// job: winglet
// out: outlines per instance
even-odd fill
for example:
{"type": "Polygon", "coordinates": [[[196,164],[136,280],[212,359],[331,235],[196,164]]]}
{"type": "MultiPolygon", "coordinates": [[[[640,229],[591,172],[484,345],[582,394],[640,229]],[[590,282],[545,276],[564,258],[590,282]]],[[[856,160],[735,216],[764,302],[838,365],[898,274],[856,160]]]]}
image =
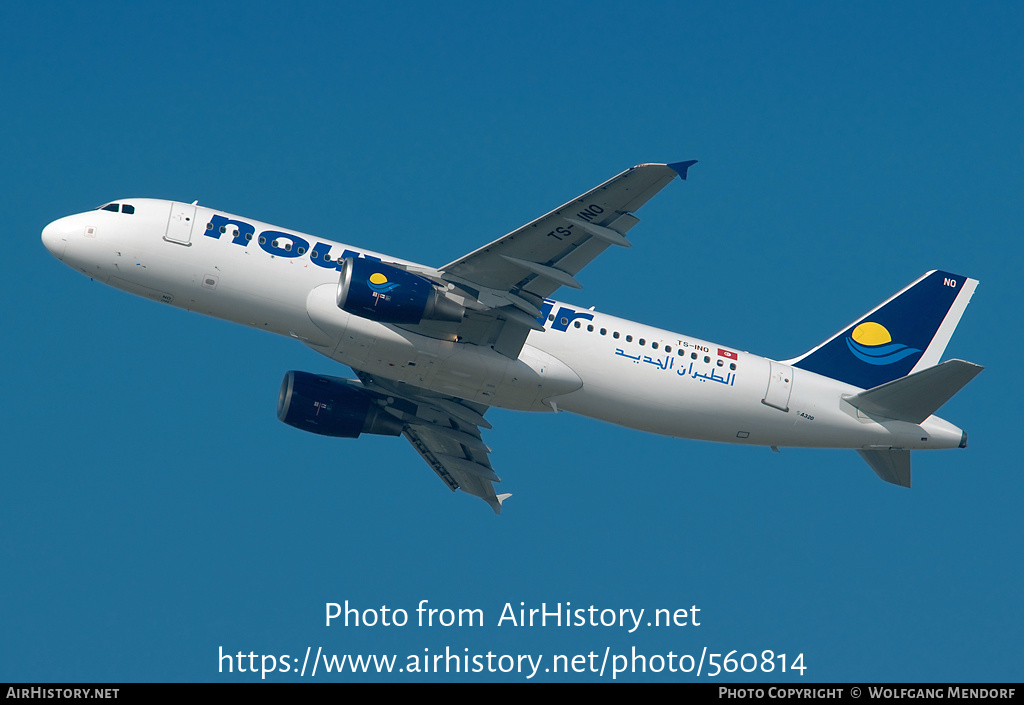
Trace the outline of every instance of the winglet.
{"type": "Polygon", "coordinates": [[[697,160],[690,160],[688,161],[679,162],[668,164],[668,166],[677,172],[683,180],[687,179],[688,168],[697,163],[697,160]]]}
{"type": "Polygon", "coordinates": [[[496,514],[500,514],[503,503],[506,499],[512,496],[511,492],[502,494],[496,495],[495,500],[487,502],[492,506],[496,514]]]}

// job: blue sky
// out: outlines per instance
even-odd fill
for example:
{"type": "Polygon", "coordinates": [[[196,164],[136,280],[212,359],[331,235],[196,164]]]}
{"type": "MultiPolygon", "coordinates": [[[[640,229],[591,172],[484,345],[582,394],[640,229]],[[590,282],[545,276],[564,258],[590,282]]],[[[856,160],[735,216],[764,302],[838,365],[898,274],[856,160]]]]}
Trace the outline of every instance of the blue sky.
{"type": "MultiPolygon", "coordinates": [[[[0,512],[0,681],[246,681],[254,675],[219,672],[217,653],[290,654],[434,654],[600,654],[803,653],[806,681],[1021,681],[1021,477],[1018,458],[1021,232],[1024,10],[1016,3],[693,4],[568,3],[314,4],[288,8],[256,3],[44,3],[0,8],[6,101],[0,145],[9,227],[1,284],[8,303],[0,512]],[[499,518],[475,498],[449,493],[402,439],[329,440],[291,430],[274,417],[279,380],[289,369],[348,374],[297,343],[131,297],[83,278],[51,257],[38,238],[46,222],[123,196],[147,196],[191,201],[433,265],[441,265],[513,229],[634,164],[695,158],[701,162],[640,211],[631,249],[610,251],[580,275],[584,290],[559,294],[568,301],[780,359],[803,352],[929,269],[946,269],[982,282],[946,354],[987,366],[941,413],[971,434],[968,450],[916,454],[913,490],[886,486],[853,452],[732,447],[652,436],[573,416],[489,411],[492,461],[513,496],[499,518]],[[701,626],[649,628],[496,626],[505,603],[618,609],[701,608],[701,626]],[[424,598],[437,608],[478,608],[486,617],[481,628],[324,627],[325,602],[413,611],[424,598]]],[[[438,680],[526,680],[521,673],[422,676],[438,680]]],[[[801,675],[776,671],[716,678],[800,682],[801,675]]],[[[540,673],[535,680],[610,680],[609,675],[540,673]]],[[[693,674],[623,674],[625,680],[697,680],[693,674]]],[[[293,683],[311,678],[275,673],[266,679],[293,683]]]]}

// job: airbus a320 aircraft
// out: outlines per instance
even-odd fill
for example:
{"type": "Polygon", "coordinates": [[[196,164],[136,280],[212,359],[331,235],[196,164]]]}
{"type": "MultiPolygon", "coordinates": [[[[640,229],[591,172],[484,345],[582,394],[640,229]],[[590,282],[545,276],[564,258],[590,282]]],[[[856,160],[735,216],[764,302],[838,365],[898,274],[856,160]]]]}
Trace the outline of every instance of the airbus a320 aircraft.
{"type": "Polygon", "coordinates": [[[854,448],[884,481],[910,487],[910,450],[966,447],[966,433],[932,414],[983,369],[960,359],[938,362],[977,285],[976,279],[932,270],[813,349],[791,360],[779,361],[550,299],[559,287],[580,288],[576,274],[610,246],[629,247],[626,235],[639,220],[632,214],[678,175],[684,179],[694,162],[637,165],[523,227],[437,269],[192,204],[150,199],[124,199],[49,223],[42,232],[43,243],[55,257],[92,278],[142,297],[291,337],[355,371],[358,380],[298,371],[286,373],[276,409],[280,420],[304,431],[350,439],[363,434],[404,435],[450,490],[460,489],[485,500],[498,514],[508,494],[496,494],[493,483],[499,482],[480,432],[492,427],[484,417],[490,406],[527,411],[569,411],[627,427],[676,437],[765,446],[854,448]]]}

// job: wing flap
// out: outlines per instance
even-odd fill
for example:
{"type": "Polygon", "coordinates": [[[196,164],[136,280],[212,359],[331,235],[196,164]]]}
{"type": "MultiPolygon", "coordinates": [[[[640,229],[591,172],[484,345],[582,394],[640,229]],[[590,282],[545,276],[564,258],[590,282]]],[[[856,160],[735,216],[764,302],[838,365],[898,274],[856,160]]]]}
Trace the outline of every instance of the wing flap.
{"type": "Polygon", "coordinates": [[[492,483],[501,481],[491,468],[488,455],[480,451],[478,447],[468,448],[450,435],[444,427],[424,424],[407,425],[403,434],[427,463],[451,490],[461,489],[462,491],[482,499],[489,504],[496,513],[500,513],[502,500],[496,494],[492,483]]]}
{"type": "Polygon", "coordinates": [[[451,491],[459,490],[480,498],[489,504],[496,513],[500,513],[502,503],[510,494],[496,495],[492,483],[501,481],[491,466],[489,458],[490,450],[482,440],[480,428],[491,428],[491,424],[484,419],[485,406],[372,376],[359,372],[359,377],[366,389],[388,400],[388,411],[403,423],[402,434],[451,491]]]}

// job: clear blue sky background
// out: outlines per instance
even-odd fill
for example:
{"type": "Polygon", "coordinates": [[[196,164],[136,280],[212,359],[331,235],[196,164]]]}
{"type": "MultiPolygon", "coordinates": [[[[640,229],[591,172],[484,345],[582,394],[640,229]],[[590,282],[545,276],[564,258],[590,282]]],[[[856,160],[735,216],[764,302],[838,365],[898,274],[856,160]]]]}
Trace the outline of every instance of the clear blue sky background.
{"type": "MultiPolygon", "coordinates": [[[[302,656],[308,646],[329,652],[545,654],[731,652],[804,654],[805,681],[1020,681],[1022,676],[1020,376],[1024,87],[1024,11],[1019,3],[513,3],[268,4],[254,3],[47,3],[2,5],[4,91],[0,153],[7,224],[1,285],[6,303],[0,514],[0,681],[251,681],[252,675],[218,673],[217,651],[302,656]],[[499,518],[477,499],[449,492],[402,439],[329,440],[301,433],[276,421],[280,377],[289,369],[349,373],[292,341],[162,306],[91,282],[51,257],[38,238],[46,222],[122,196],[148,196],[191,201],[437,266],[469,252],[636,163],[692,159],[700,163],[641,210],[632,250],[613,249],[581,274],[585,289],[560,295],[572,302],[780,359],[801,353],[930,268],[953,270],[982,282],[946,354],[986,365],[986,371],[943,408],[942,415],[970,432],[968,450],[916,454],[913,490],[887,486],[851,451],[743,448],[656,437],[573,416],[490,411],[492,461],[514,495],[499,518]],[[517,628],[495,625],[505,602],[646,609],[700,606],[701,626],[680,628],[517,628]],[[477,629],[324,627],[324,602],[413,610],[421,598],[438,607],[482,609],[488,622],[477,629]]],[[[801,681],[777,670],[729,679],[801,681]]],[[[630,679],[689,680],[694,676],[663,673],[630,679]]]]}

